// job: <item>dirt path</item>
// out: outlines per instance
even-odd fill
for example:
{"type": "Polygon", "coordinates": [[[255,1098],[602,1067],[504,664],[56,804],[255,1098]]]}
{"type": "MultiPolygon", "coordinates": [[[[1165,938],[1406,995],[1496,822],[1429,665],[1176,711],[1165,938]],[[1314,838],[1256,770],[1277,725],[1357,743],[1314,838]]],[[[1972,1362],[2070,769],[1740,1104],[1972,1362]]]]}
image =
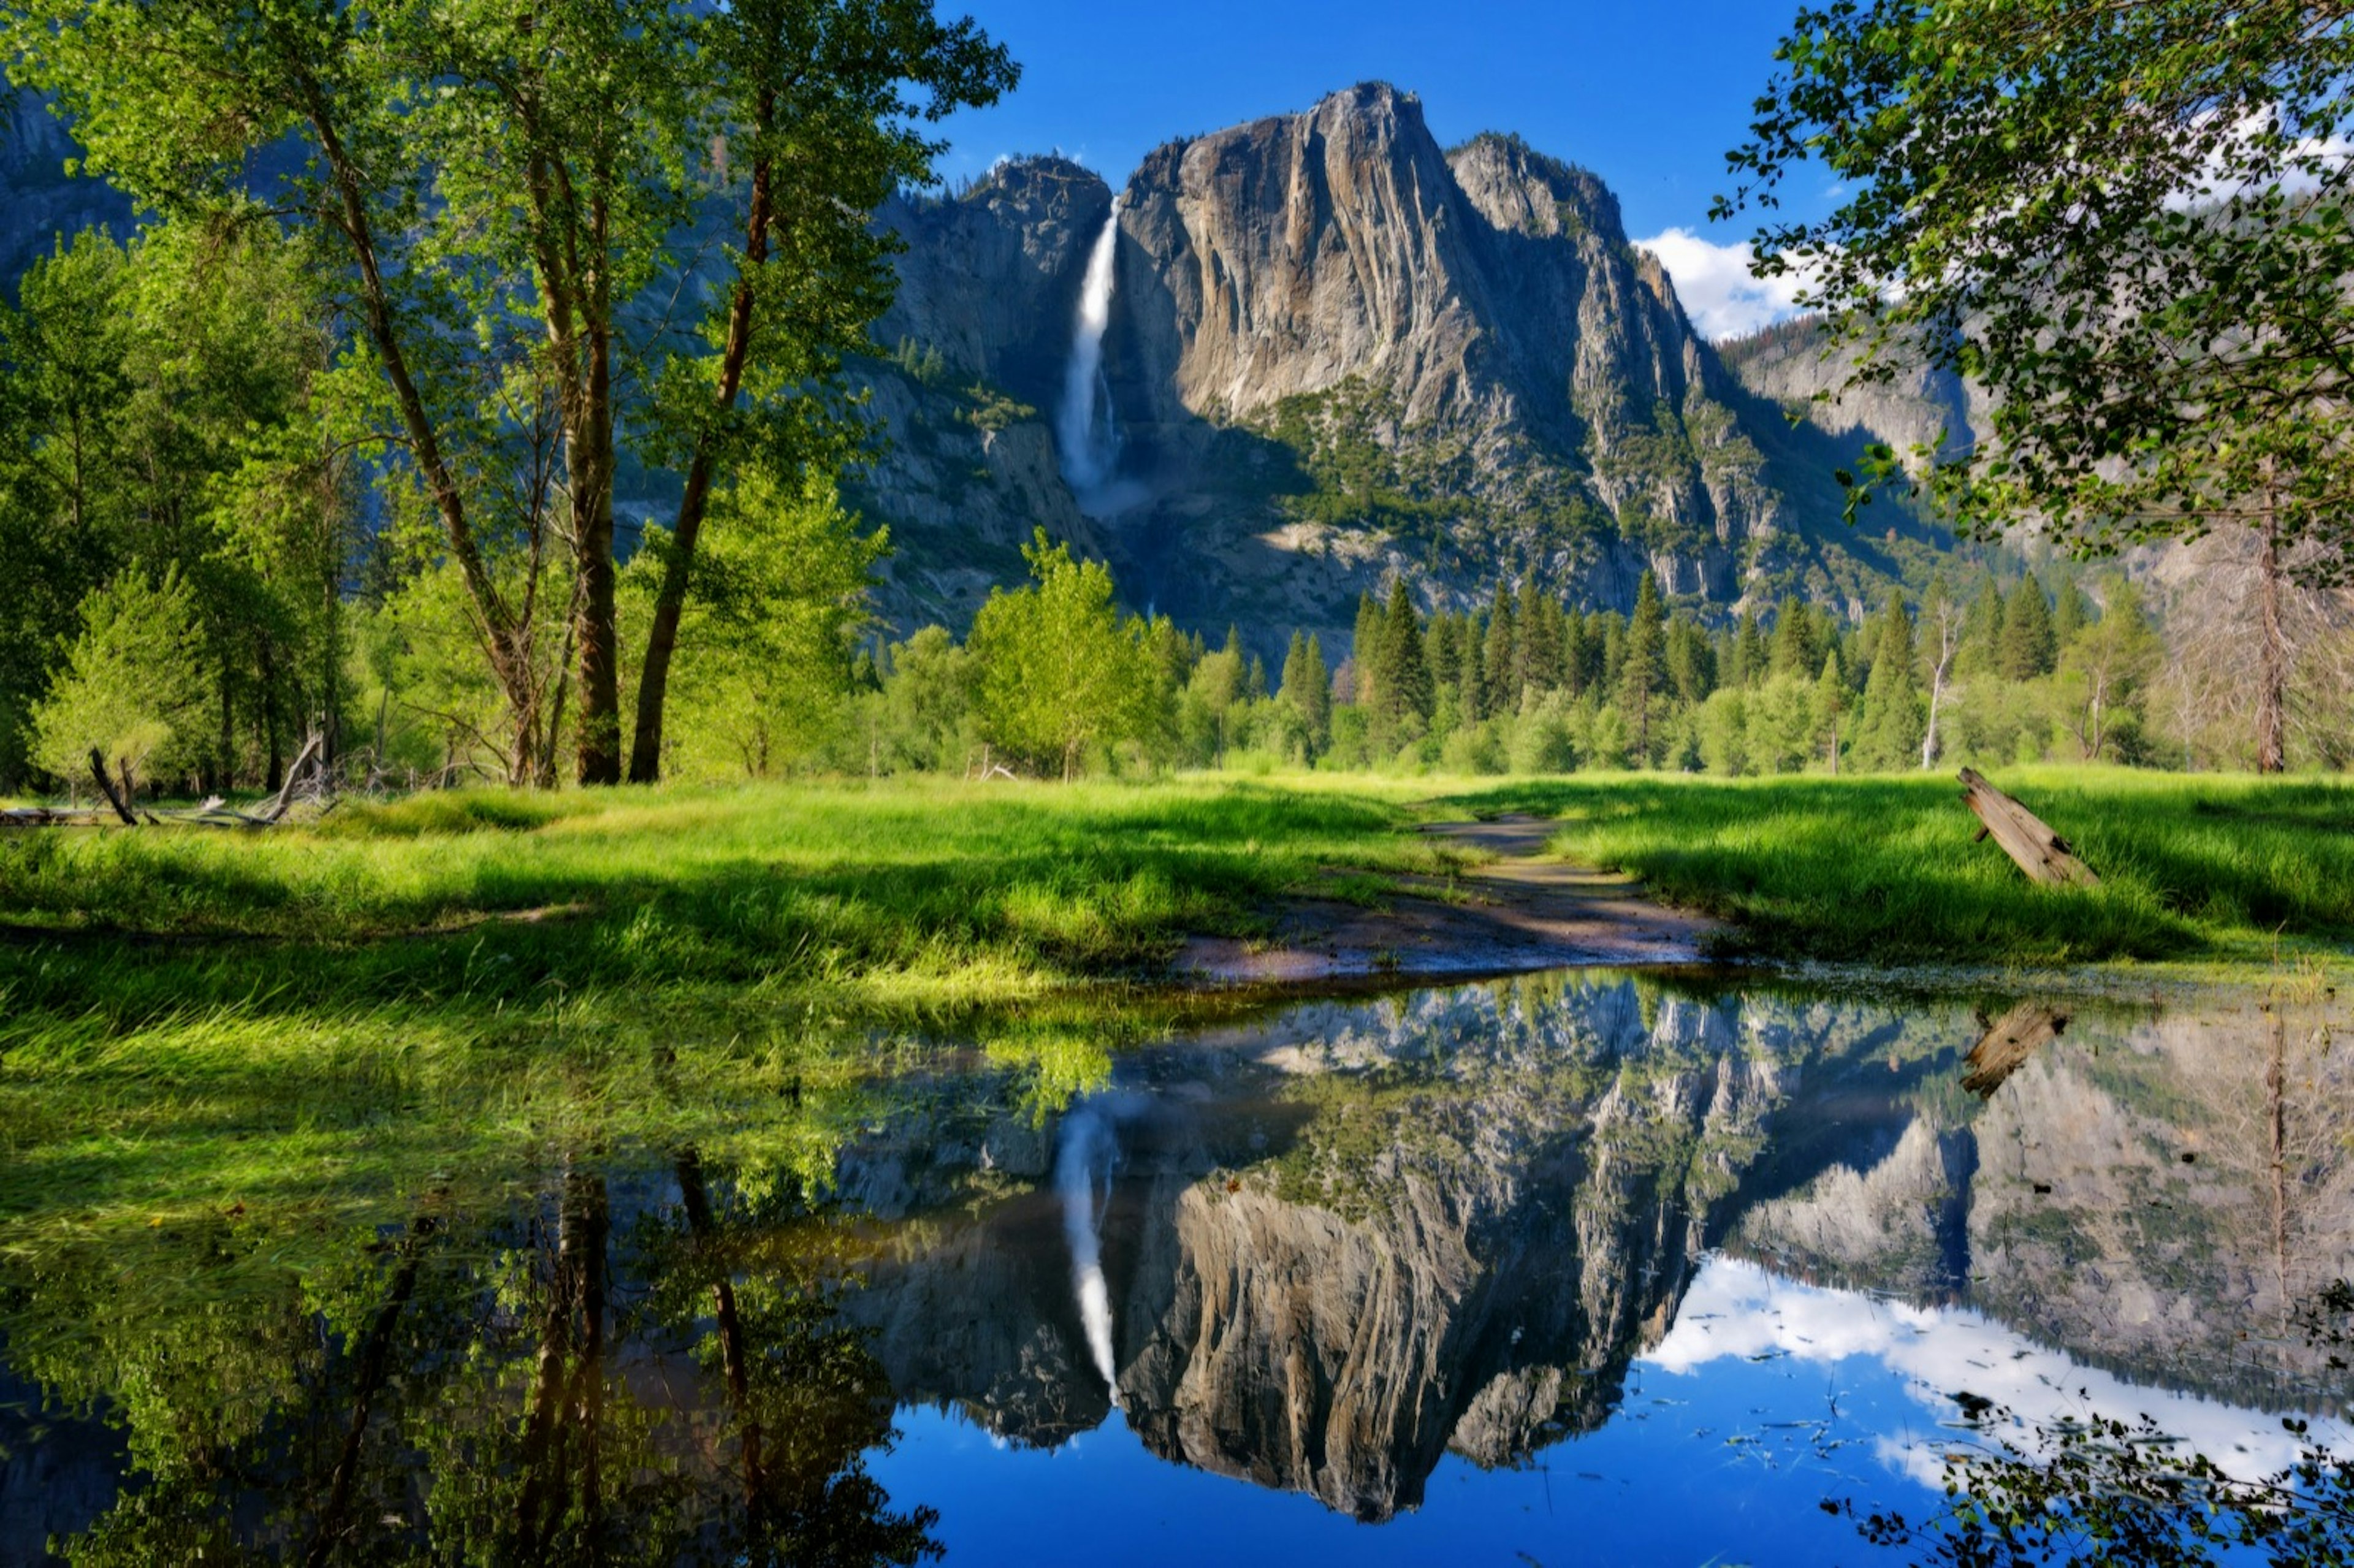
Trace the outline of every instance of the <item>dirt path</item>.
{"type": "Polygon", "coordinates": [[[1702,941],[1717,928],[1706,919],[1645,900],[1632,880],[1541,858],[1555,824],[1546,819],[1507,815],[1491,821],[1425,825],[1421,832],[1500,857],[1446,883],[1435,878],[1399,878],[1430,895],[1393,896],[1376,908],[1338,899],[1305,897],[1282,907],[1271,940],[1193,938],[1178,954],[1175,968],[1188,978],[1238,983],[1293,982],[1376,976],[1486,975],[1581,965],[1651,965],[1701,961],[1702,941]]]}

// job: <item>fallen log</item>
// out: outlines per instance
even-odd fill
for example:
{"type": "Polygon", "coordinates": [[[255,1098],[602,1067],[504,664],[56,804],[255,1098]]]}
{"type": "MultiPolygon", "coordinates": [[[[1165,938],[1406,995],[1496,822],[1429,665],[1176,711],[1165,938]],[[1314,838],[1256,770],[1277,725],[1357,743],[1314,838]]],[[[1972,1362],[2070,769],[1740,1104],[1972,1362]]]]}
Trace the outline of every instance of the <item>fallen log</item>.
{"type": "Polygon", "coordinates": [[[2029,1002],[2018,1005],[1994,1023],[1987,1024],[1981,1013],[1982,1037],[1968,1054],[1961,1086],[1982,1100],[1988,1097],[2038,1051],[2064,1033],[2069,1018],[2042,1004],[2029,1002]]]}
{"type": "Polygon", "coordinates": [[[1997,789],[1973,769],[1965,768],[1958,776],[1966,789],[1965,800],[1982,824],[1979,841],[1991,837],[2031,880],[2043,885],[2099,886],[2099,877],[2076,856],[2069,843],[2015,799],[1997,789]]]}
{"type": "Polygon", "coordinates": [[[97,813],[80,810],[37,807],[0,810],[0,827],[28,827],[96,826],[101,823],[97,813]]]}

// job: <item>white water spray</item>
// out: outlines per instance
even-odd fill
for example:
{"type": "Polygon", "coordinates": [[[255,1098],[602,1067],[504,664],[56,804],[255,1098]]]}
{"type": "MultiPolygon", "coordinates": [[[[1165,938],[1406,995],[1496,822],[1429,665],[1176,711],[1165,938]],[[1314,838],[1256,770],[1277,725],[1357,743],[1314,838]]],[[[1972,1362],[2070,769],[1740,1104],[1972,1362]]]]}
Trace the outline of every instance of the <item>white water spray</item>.
{"type": "Polygon", "coordinates": [[[1108,387],[1102,371],[1102,348],[1114,293],[1120,202],[1115,197],[1109,216],[1091,251],[1084,281],[1057,426],[1066,478],[1082,496],[1102,490],[1111,479],[1119,455],[1108,387]]]}
{"type": "Polygon", "coordinates": [[[1057,1160],[1056,1185],[1064,1206],[1066,1234],[1072,1257],[1074,1287],[1089,1351],[1116,1406],[1120,1403],[1112,1347],[1112,1321],[1107,1280],[1101,1265],[1100,1207],[1108,1197],[1113,1147],[1110,1124],[1095,1109],[1079,1109],[1065,1120],[1057,1160]]]}

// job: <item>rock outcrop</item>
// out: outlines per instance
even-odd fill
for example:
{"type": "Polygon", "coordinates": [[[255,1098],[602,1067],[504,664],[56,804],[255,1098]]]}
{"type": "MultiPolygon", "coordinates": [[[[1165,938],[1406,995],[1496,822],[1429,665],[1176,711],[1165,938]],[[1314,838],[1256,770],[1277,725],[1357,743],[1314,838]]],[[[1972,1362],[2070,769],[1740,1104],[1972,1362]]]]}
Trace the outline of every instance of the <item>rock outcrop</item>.
{"type": "MultiPolygon", "coordinates": [[[[922,587],[940,556],[1002,565],[1008,529],[1028,518],[1109,557],[1130,600],[1212,632],[1237,621],[1253,645],[1273,652],[1295,625],[1320,630],[1341,649],[1358,593],[1404,579],[1428,603],[1462,604],[1527,576],[1583,602],[1626,608],[1647,569],[1671,593],[1721,606],[1794,589],[1860,603],[1898,569],[1883,545],[1841,528],[1830,434],[1787,424],[1778,403],[1746,388],[1691,328],[1659,261],[1628,244],[1614,197],[1596,177],[1500,134],[1442,149],[1412,94],[1369,83],[1309,109],[1167,144],[1148,155],[1120,195],[1115,297],[1104,368],[1122,440],[1121,483],[1086,533],[1059,502],[1032,497],[1034,462],[996,471],[962,448],[887,460],[860,497],[879,518],[915,528],[889,609],[903,623],[959,597],[922,587]]],[[[1072,164],[1012,163],[955,199],[885,213],[907,241],[901,300],[876,332],[885,349],[937,350],[951,376],[1004,389],[1041,433],[1049,427],[1089,240],[1111,209],[1111,190],[1072,164]]],[[[954,410],[924,398],[877,397],[895,453],[912,452],[954,410]]],[[[876,378],[906,380],[905,355],[876,378]]]]}
{"type": "MultiPolygon", "coordinates": [[[[1104,346],[1106,384],[1122,442],[1118,481],[1079,498],[1061,474],[1053,430],[1087,255],[1113,211],[1115,192],[1098,175],[1060,158],[1012,161],[953,196],[890,200],[876,219],[904,242],[896,302],[872,330],[877,353],[857,367],[880,440],[848,496],[896,540],[880,609],[897,632],[933,620],[961,629],[991,586],[1023,575],[1020,549],[1037,527],[1112,564],[1128,599],[1215,636],[1232,622],[1272,658],[1296,627],[1322,631],[1330,659],[1343,658],[1357,595],[1403,581],[1428,605],[1461,605],[1527,578],[1585,604],[1628,608],[1646,570],[1672,595],[1719,608],[1797,590],[1850,609],[1875,599],[1926,529],[1894,506],[1895,535],[1848,531],[1831,471],[1851,440],[1837,417],[1791,427],[1781,406],[1813,389],[1805,354],[1745,348],[1734,369],[1693,331],[1659,262],[1628,244],[1616,200],[1597,177],[1500,134],[1443,149],[1412,93],[1372,83],[1335,94],[1310,109],[1166,144],[1147,156],[1119,195],[1115,298],[1104,346]]],[[[105,185],[63,175],[71,140],[37,101],[16,95],[0,149],[0,278],[13,278],[58,231],[127,220],[128,207],[105,185]]],[[[1930,429],[1956,390],[1925,385],[1839,414],[1882,434],[1930,429]]],[[[675,482],[649,474],[616,498],[635,521],[659,520],[675,503],[675,482]]]]}
{"type": "Polygon", "coordinates": [[[0,81],[0,295],[13,300],[17,280],[35,260],[50,252],[58,242],[93,226],[119,233],[128,230],[132,205],[122,194],[102,181],[66,172],[68,161],[80,158],[81,151],[42,98],[26,90],[12,90],[0,81]]]}

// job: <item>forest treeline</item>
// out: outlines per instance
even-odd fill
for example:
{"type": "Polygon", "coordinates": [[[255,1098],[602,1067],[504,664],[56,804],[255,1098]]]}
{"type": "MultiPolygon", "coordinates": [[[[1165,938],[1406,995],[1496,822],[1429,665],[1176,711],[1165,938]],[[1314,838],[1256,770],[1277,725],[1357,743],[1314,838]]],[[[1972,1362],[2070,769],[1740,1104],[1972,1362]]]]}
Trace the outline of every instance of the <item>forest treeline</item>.
{"type": "MultiPolygon", "coordinates": [[[[1543,772],[1623,767],[1747,774],[2058,759],[2183,767],[2243,766],[2252,760],[2232,562],[2211,561],[2165,619],[2125,575],[1996,577],[1986,567],[1855,619],[1795,599],[1727,618],[1667,603],[1646,577],[1631,615],[1579,609],[1522,584],[1471,608],[1429,611],[1401,589],[1363,599],[1345,647],[1301,632],[1279,664],[1121,610],[1109,570],[1040,538],[1030,550],[1031,582],[993,595],[962,641],[938,626],[893,643],[875,635],[867,598],[889,539],[843,509],[822,466],[791,482],[754,462],[719,486],[669,677],[665,770],[687,778],[992,769],[1059,776],[1213,766],[1543,772]]],[[[0,784],[83,789],[93,747],[137,788],[173,793],[277,786],[308,733],[327,729],[351,783],[387,786],[557,777],[572,760],[562,674],[578,576],[561,549],[536,561],[531,610],[555,711],[521,736],[458,562],[371,507],[386,493],[323,324],[304,311],[299,253],[283,240],[163,226],[126,246],[90,234],[35,267],[0,327],[0,540],[13,589],[0,603],[0,784]]],[[[2354,724],[2330,673],[2344,663],[2345,629],[2322,620],[2310,627],[2291,734],[2299,766],[2343,767],[2354,753],[2354,724]]],[[[673,554],[658,524],[615,577],[620,698],[631,704],[673,554]]]]}
{"type": "MultiPolygon", "coordinates": [[[[1279,668],[1248,652],[1234,629],[1217,649],[1166,620],[1121,615],[1108,572],[1041,539],[1032,549],[1033,583],[993,595],[963,645],[938,626],[856,661],[839,699],[834,738],[801,764],[836,771],[970,770],[1003,761],[1045,772],[1224,766],[1493,774],[1631,768],[1749,775],[2052,760],[2179,767],[2244,762],[2254,739],[2242,715],[2213,703],[2215,676],[2194,657],[2172,655],[2138,586],[2120,575],[2097,579],[2092,595],[2071,575],[2051,588],[2031,573],[2005,585],[1987,567],[1956,585],[1937,579],[1916,602],[1893,594],[1877,612],[1854,622],[1796,598],[1708,622],[1694,607],[1670,607],[1647,574],[1631,614],[1578,609],[1532,588],[1500,587],[1479,608],[1426,612],[1405,588],[1361,599],[1352,641],[1335,664],[1316,633],[1294,632],[1279,668]]],[[[2307,762],[2342,767],[2354,745],[2343,723],[2314,722],[2296,729],[2307,762]]]]}

